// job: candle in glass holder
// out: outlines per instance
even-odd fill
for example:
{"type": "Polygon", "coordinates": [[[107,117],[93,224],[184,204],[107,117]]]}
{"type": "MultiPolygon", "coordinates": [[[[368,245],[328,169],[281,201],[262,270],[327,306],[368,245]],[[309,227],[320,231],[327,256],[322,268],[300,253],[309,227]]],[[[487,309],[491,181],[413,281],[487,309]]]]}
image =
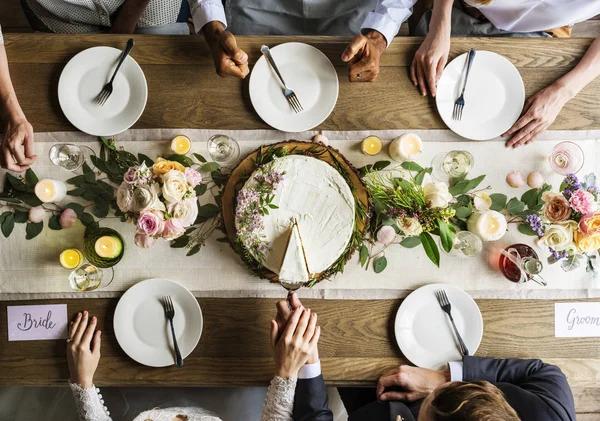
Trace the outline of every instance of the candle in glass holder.
{"type": "Polygon", "coordinates": [[[376,136],[368,136],[363,140],[361,145],[361,149],[364,154],[373,156],[377,154],[381,151],[382,147],[382,143],[381,139],[376,136]]]}
{"type": "Polygon", "coordinates": [[[83,261],[83,256],[82,252],[77,249],[66,249],[60,254],[59,259],[60,263],[64,268],[69,269],[75,269],[81,265],[83,261]]]}
{"type": "Polygon", "coordinates": [[[418,135],[411,133],[407,133],[396,138],[390,143],[389,150],[390,157],[396,161],[401,162],[413,160],[422,150],[422,141],[418,135]]]}
{"type": "Polygon", "coordinates": [[[484,241],[496,241],[503,237],[506,232],[507,226],[506,218],[499,212],[491,210],[485,211],[477,211],[468,219],[467,224],[468,231],[469,231],[477,235],[484,241]]]}
{"type": "Polygon", "coordinates": [[[36,184],[35,189],[35,194],[41,201],[45,203],[54,202],[58,202],[62,200],[66,197],[67,191],[67,187],[65,183],[58,180],[42,179],[36,184]]]}
{"type": "Polygon", "coordinates": [[[112,235],[108,235],[100,237],[96,241],[94,247],[96,254],[101,258],[113,259],[120,255],[123,249],[123,244],[120,238],[116,236],[112,235]]]}
{"type": "Polygon", "coordinates": [[[183,155],[187,154],[191,148],[191,140],[187,136],[183,135],[178,135],[172,140],[171,147],[172,151],[176,154],[183,155]]]}

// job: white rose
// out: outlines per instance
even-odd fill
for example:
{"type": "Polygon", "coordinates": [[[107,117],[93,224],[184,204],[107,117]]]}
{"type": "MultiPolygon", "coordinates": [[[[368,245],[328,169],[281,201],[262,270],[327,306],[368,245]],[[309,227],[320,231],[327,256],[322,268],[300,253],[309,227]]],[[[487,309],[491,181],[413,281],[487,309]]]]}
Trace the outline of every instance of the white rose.
{"type": "Polygon", "coordinates": [[[198,205],[197,198],[193,197],[174,204],[170,204],[168,209],[173,218],[179,219],[185,227],[192,225],[195,221],[197,217],[198,213],[198,205]]]}
{"type": "Polygon", "coordinates": [[[162,176],[163,185],[162,190],[163,196],[167,202],[175,203],[180,201],[184,196],[187,192],[188,188],[187,180],[185,174],[177,170],[171,170],[162,176]]]}
{"type": "Polygon", "coordinates": [[[401,231],[407,236],[415,236],[419,235],[424,231],[420,223],[416,218],[408,217],[403,217],[405,218],[400,218],[396,221],[401,231]]]}
{"type": "Polygon", "coordinates": [[[430,203],[432,207],[445,208],[449,205],[450,199],[452,201],[453,197],[449,192],[448,184],[441,182],[434,183],[433,180],[429,174],[426,174],[423,180],[423,189],[425,200],[430,203]]]}
{"type": "Polygon", "coordinates": [[[165,205],[160,200],[158,197],[159,186],[155,183],[148,185],[141,185],[135,188],[133,192],[133,197],[131,209],[135,212],[140,212],[144,210],[152,210],[165,211],[166,209],[165,205]]]}
{"type": "Polygon", "coordinates": [[[547,246],[557,251],[563,251],[572,247],[574,238],[574,230],[577,226],[577,223],[573,221],[569,221],[569,223],[563,225],[553,224],[546,228],[544,236],[539,239],[538,244],[547,246]]]}
{"type": "Polygon", "coordinates": [[[117,189],[116,196],[117,204],[121,212],[125,213],[131,210],[133,198],[132,189],[131,191],[130,186],[127,182],[123,182],[117,189]]]}

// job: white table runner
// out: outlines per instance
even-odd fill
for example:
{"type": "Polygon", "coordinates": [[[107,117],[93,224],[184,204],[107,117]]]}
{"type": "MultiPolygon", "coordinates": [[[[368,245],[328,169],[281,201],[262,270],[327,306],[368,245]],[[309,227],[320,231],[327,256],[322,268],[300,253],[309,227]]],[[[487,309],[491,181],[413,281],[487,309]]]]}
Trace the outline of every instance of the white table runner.
{"type": "MultiPolygon", "coordinates": [[[[285,293],[281,286],[254,277],[227,244],[215,241],[223,235],[217,230],[203,249],[193,257],[185,257],[185,250],[170,248],[166,242],[160,241],[151,249],[139,249],[133,244],[134,226],[115,219],[105,219],[100,225],[116,228],[126,240],[125,258],[115,267],[115,278],[112,284],[93,292],[80,293],[71,291],[67,280],[68,272],[58,264],[58,254],[67,247],[83,247],[83,227],[79,225],[69,230],[53,231],[46,228],[36,239],[25,240],[25,224],[18,224],[8,240],[0,236],[0,299],[69,298],[117,296],[135,283],[152,277],[165,277],[178,281],[200,297],[283,297],[285,293]]],[[[410,249],[392,245],[386,253],[389,267],[380,275],[360,267],[356,256],[347,264],[343,273],[308,290],[300,290],[301,297],[340,299],[378,299],[403,297],[419,286],[434,282],[449,283],[462,288],[476,298],[588,298],[600,296],[600,281],[589,277],[583,268],[566,273],[557,265],[545,267],[542,276],[549,282],[546,288],[532,282],[522,285],[515,285],[489,266],[490,249],[519,242],[533,244],[534,238],[521,235],[512,223],[506,236],[498,243],[486,243],[482,256],[470,259],[462,259],[442,254],[441,267],[437,268],[429,261],[421,247],[410,249]]],[[[441,152],[463,148],[473,154],[476,161],[470,177],[488,174],[481,186],[491,185],[491,191],[519,197],[528,187],[516,189],[507,185],[505,178],[509,170],[519,170],[525,174],[535,170],[542,172],[548,182],[557,188],[562,178],[551,171],[547,158],[553,146],[560,140],[576,140],[585,151],[586,163],[580,175],[598,171],[600,133],[587,131],[563,132],[547,132],[542,139],[524,148],[506,149],[503,141],[469,142],[445,130],[414,131],[424,139],[424,151],[416,161],[423,166],[429,166],[433,157],[441,152]]],[[[289,139],[309,140],[314,133],[288,134],[270,130],[248,131],[225,131],[186,129],[154,129],[150,130],[131,130],[116,137],[118,144],[133,153],[142,152],[152,158],[170,155],[170,140],[177,134],[187,134],[193,141],[192,151],[208,156],[206,141],[214,133],[225,133],[237,139],[243,156],[261,145],[289,139]]],[[[36,153],[39,157],[33,168],[40,177],[66,180],[74,175],[51,164],[47,153],[54,143],[67,142],[86,145],[98,150],[100,145],[97,138],[74,132],[36,133],[36,153]]],[[[380,160],[390,160],[385,151],[375,157],[367,157],[360,152],[360,140],[373,133],[388,141],[406,131],[374,131],[370,132],[323,132],[330,140],[330,145],[338,149],[357,167],[380,160]]],[[[200,203],[207,203],[210,195],[205,193],[200,203]]],[[[4,180],[4,172],[0,169],[0,179],[4,180]]],[[[538,249],[545,259],[545,251],[538,249]]]]}

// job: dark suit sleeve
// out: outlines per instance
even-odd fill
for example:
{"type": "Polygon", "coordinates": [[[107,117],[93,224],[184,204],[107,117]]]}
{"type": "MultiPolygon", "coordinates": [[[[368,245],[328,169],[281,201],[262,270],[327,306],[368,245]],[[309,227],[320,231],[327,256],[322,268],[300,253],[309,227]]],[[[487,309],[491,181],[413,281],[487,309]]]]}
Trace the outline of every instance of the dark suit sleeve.
{"type": "Polygon", "coordinates": [[[327,390],[322,375],[311,379],[298,379],[296,387],[293,415],[294,421],[333,421],[333,413],[328,407],[327,390]]]}
{"type": "Polygon", "coordinates": [[[463,381],[485,380],[494,384],[507,383],[517,386],[526,393],[523,398],[528,395],[532,398],[540,398],[548,405],[552,407],[553,411],[558,415],[559,419],[567,421],[575,420],[575,408],[573,396],[565,375],[557,366],[546,364],[539,360],[504,359],[482,358],[467,356],[463,357],[463,381]]]}

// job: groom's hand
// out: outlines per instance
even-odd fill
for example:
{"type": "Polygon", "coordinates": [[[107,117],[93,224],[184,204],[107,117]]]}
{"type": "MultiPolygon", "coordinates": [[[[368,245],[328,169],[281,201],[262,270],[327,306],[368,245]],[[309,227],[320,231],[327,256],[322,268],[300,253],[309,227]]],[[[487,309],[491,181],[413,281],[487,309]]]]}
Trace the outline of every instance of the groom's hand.
{"type": "Polygon", "coordinates": [[[379,401],[395,401],[399,400],[412,402],[424,398],[440,386],[450,381],[450,373],[449,369],[437,371],[421,368],[403,365],[385,372],[379,379],[376,393],[379,401]]]}

